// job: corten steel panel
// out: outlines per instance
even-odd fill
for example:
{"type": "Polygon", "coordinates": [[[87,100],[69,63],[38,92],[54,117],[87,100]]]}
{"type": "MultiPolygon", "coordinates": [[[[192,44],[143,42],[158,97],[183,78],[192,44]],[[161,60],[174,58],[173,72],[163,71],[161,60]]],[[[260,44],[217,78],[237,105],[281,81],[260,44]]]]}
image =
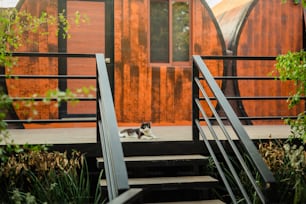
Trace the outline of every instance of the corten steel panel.
{"type": "MultiPolygon", "coordinates": [[[[191,94],[192,90],[191,85],[191,63],[188,65],[150,64],[149,59],[149,6],[147,0],[133,1],[123,0],[115,2],[115,103],[118,122],[121,124],[132,123],[136,124],[143,121],[151,121],[156,124],[191,124],[191,116],[192,112],[191,101],[191,94]]],[[[208,6],[198,0],[191,3],[191,47],[191,54],[210,55],[222,55],[224,51],[224,43],[220,31],[217,27],[216,23],[208,6]]],[[[216,75],[223,75],[223,61],[209,61],[207,62],[212,68],[212,72],[216,75]]]]}
{"type": "MultiPolygon", "coordinates": [[[[40,95],[44,95],[47,90],[57,88],[57,80],[53,79],[41,79],[37,80],[31,79],[26,79],[10,80],[6,80],[8,93],[12,97],[30,97],[34,94],[40,95]]],[[[24,34],[23,45],[17,50],[21,52],[56,52],[57,50],[56,26],[52,25],[42,27],[39,31],[39,33],[48,32],[48,35],[30,34],[24,34]]],[[[57,62],[57,58],[20,57],[17,66],[13,67],[13,74],[28,75],[57,75],[58,71],[57,62]]],[[[39,113],[36,115],[32,115],[32,110],[28,108],[22,102],[13,102],[14,106],[18,104],[19,108],[15,108],[17,115],[20,119],[26,119],[30,117],[38,119],[50,119],[58,117],[58,110],[56,106],[39,102],[35,109],[39,113]]],[[[42,1],[29,0],[25,0],[20,9],[29,12],[33,15],[39,16],[43,10],[52,15],[57,15],[57,1],[41,0],[42,1]]],[[[8,69],[5,70],[8,74],[8,69]]]]}
{"type": "MultiPolygon", "coordinates": [[[[237,37],[237,43],[232,45],[234,53],[238,55],[255,56],[274,56],[292,51],[300,51],[303,47],[303,8],[299,5],[295,5],[291,2],[282,5],[278,0],[273,0],[269,1],[259,0],[252,9],[249,15],[245,17],[245,21],[237,37]]],[[[239,91],[241,96],[265,96],[269,95],[278,96],[287,96],[292,90],[292,83],[283,83],[275,81],[239,81],[239,91]]],[[[304,110],[304,104],[298,107],[288,111],[286,100],[280,101],[243,101],[243,106],[245,111],[248,116],[254,116],[295,115],[304,110]]],[[[238,76],[268,76],[270,72],[275,69],[275,61],[238,61],[235,68],[238,76]]],[[[266,121],[262,122],[253,120],[253,124],[270,123],[284,123],[281,121],[266,121]]]]}
{"type": "MultiPolygon", "coordinates": [[[[82,23],[77,27],[73,22],[69,31],[71,38],[67,39],[67,52],[72,53],[105,53],[105,48],[104,44],[105,38],[105,23],[104,2],[90,2],[68,1],[67,10],[67,15],[69,20],[73,20],[75,11],[79,11],[83,15],[88,16],[88,22],[82,23]]],[[[9,95],[15,97],[30,97],[36,94],[44,96],[47,90],[58,88],[58,80],[54,79],[20,79],[18,80],[6,80],[9,95]]],[[[13,74],[38,75],[58,75],[58,58],[33,57],[29,58],[20,56],[18,66],[13,68],[13,74]]],[[[48,35],[40,35],[36,34],[23,36],[26,43],[17,51],[24,52],[58,52],[58,47],[57,28],[52,24],[42,28],[39,32],[48,32],[48,35]]],[[[58,107],[54,104],[44,104],[39,102],[35,108],[39,114],[34,116],[29,108],[26,108],[22,103],[18,103],[19,107],[16,112],[19,119],[26,119],[30,117],[34,119],[58,119],[58,107]]],[[[44,0],[40,1],[30,0],[25,0],[21,6],[20,10],[25,10],[29,12],[33,15],[39,15],[44,10],[49,14],[56,16],[58,11],[57,1],[44,0]]],[[[74,58],[68,60],[67,74],[72,75],[96,75],[95,68],[96,63],[94,59],[78,59],[74,58]]],[[[95,102],[81,102],[76,105],[68,105],[67,110],[68,114],[94,114],[96,111],[95,102]]],[[[96,83],[95,80],[68,80],[67,88],[74,90],[86,86],[92,85],[95,87],[96,83]]],[[[47,125],[25,125],[26,128],[39,127],[53,127],[52,123],[47,125]]],[[[67,123],[61,126],[72,126],[67,123]]]]}
{"type": "MultiPolygon", "coordinates": [[[[82,15],[87,15],[88,21],[78,26],[74,26],[70,28],[70,33],[72,37],[67,40],[67,53],[105,53],[105,7],[105,2],[97,2],[67,1],[67,14],[68,18],[72,18],[78,10],[82,15]]],[[[95,59],[77,58],[71,58],[67,60],[67,75],[96,75],[96,63],[95,59]]],[[[67,110],[67,114],[96,114],[96,101],[84,101],[76,104],[68,103],[67,110]]],[[[93,80],[67,80],[67,89],[73,90],[84,87],[96,86],[96,82],[93,78],[93,80]]],[[[96,93],[91,92],[92,96],[96,93]]]]}

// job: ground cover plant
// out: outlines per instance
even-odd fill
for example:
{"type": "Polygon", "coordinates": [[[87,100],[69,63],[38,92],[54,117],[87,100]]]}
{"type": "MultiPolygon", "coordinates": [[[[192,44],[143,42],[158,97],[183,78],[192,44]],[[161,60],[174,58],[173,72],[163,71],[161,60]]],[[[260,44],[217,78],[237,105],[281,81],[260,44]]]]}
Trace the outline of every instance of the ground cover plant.
{"type": "Polygon", "coordinates": [[[259,144],[259,151],[263,157],[265,162],[273,173],[276,179],[277,183],[275,191],[273,197],[275,199],[274,202],[279,203],[291,203],[295,204],[306,203],[306,152],[304,147],[300,140],[283,141],[271,140],[272,141],[264,142],[259,144]]]}
{"type": "Polygon", "coordinates": [[[0,195],[1,193],[0,203],[77,203],[81,204],[86,203],[101,203],[101,194],[98,187],[94,198],[91,193],[89,175],[85,155],[73,150],[72,154],[51,151],[50,153],[45,146],[39,145],[32,146],[26,145],[18,148],[10,146],[5,149],[12,148],[4,155],[2,155],[0,165],[0,195]]]}

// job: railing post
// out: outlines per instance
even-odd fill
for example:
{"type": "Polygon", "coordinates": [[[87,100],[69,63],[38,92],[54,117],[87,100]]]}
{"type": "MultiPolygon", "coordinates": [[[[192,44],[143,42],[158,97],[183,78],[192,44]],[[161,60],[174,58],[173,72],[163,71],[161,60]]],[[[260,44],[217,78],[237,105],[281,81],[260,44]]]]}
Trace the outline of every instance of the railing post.
{"type": "Polygon", "coordinates": [[[266,199],[266,202],[267,204],[272,203],[276,203],[277,198],[274,196],[277,195],[277,191],[276,193],[277,187],[277,182],[273,182],[275,183],[269,183],[268,186],[267,185],[263,191],[264,195],[266,199]]]}
{"type": "Polygon", "coordinates": [[[101,147],[102,147],[99,131],[99,121],[101,120],[100,111],[99,104],[99,100],[97,100],[101,97],[100,95],[98,79],[98,74],[99,76],[98,69],[98,65],[96,62],[96,78],[97,76],[96,83],[96,136],[97,136],[96,140],[99,145],[100,143],[100,147],[99,147],[101,151],[100,152],[102,151],[101,147]]]}
{"type": "Polygon", "coordinates": [[[200,98],[199,97],[199,88],[195,82],[195,78],[198,78],[199,76],[199,71],[196,65],[194,60],[193,59],[192,74],[192,135],[194,143],[199,141],[199,131],[198,129],[195,121],[198,119],[199,119],[199,109],[196,103],[196,99],[200,98]]]}

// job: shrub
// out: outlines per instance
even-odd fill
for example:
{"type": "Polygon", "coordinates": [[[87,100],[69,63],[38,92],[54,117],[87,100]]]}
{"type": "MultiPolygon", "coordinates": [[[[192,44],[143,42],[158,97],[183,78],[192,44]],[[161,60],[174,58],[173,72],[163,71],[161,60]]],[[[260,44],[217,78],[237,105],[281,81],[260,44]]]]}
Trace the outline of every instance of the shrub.
{"type": "Polygon", "coordinates": [[[271,141],[264,143],[259,143],[259,151],[266,163],[273,173],[277,181],[276,195],[273,196],[276,200],[277,203],[291,203],[295,204],[302,203],[306,203],[306,151],[304,147],[302,142],[298,139],[284,142],[278,141],[271,141]]]}
{"type": "Polygon", "coordinates": [[[1,170],[0,171],[0,195],[1,193],[0,203],[82,203],[100,202],[101,195],[98,191],[96,194],[96,198],[91,198],[89,175],[86,160],[84,154],[74,151],[69,156],[66,151],[65,153],[55,152],[48,152],[46,149],[34,150],[30,148],[25,148],[23,152],[12,154],[9,155],[7,160],[0,163],[1,170]]]}
{"type": "MultiPolygon", "coordinates": [[[[301,97],[306,96],[306,52],[302,50],[299,52],[289,52],[284,55],[279,55],[276,59],[277,61],[276,66],[276,70],[278,73],[280,80],[284,81],[288,80],[292,80],[295,84],[295,88],[288,99],[288,107],[289,109],[295,106],[301,102],[301,97]]],[[[296,120],[292,119],[286,119],[285,122],[290,126],[292,131],[291,138],[298,138],[302,140],[306,144],[306,115],[304,110],[303,112],[299,113],[296,120]]]]}

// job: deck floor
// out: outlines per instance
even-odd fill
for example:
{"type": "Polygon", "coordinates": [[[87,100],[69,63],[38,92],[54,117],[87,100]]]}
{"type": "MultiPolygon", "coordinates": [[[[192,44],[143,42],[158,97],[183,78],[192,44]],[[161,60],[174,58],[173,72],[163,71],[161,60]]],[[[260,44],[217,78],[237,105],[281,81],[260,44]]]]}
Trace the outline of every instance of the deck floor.
{"type": "MultiPolygon", "coordinates": [[[[96,127],[85,127],[83,128],[59,128],[37,129],[9,129],[10,138],[13,139],[15,144],[68,144],[91,143],[96,143],[96,127]]],[[[151,140],[141,140],[134,138],[121,138],[121,142],[132,142],[139,141],[143,142],[152,141],[192,141],[192,126],[153,126],[152,129],[153,132],[158,138],[151,140]]],[[[263,125],[258,126],[244,126],[246,131],[249,135],[251,139],[287,138],[290,133],[290,129],[289,126],[281,125],[275,125],[271,126],[263,125]]],[[[220,135],[219,139],[224,141],[225,137],[220,129],[216,128],[217,135],[220,135]]],[[[231,128],[227,127],[228,130],[232,139],[238,139],[231,128]]],[[[212,137],[208,130],[208,129],[205,125],[204,131],[208,138],[212,140],[212,137]]],[[[119,127],[119,130],[123,129],[128,127],[119,127]]]]}

